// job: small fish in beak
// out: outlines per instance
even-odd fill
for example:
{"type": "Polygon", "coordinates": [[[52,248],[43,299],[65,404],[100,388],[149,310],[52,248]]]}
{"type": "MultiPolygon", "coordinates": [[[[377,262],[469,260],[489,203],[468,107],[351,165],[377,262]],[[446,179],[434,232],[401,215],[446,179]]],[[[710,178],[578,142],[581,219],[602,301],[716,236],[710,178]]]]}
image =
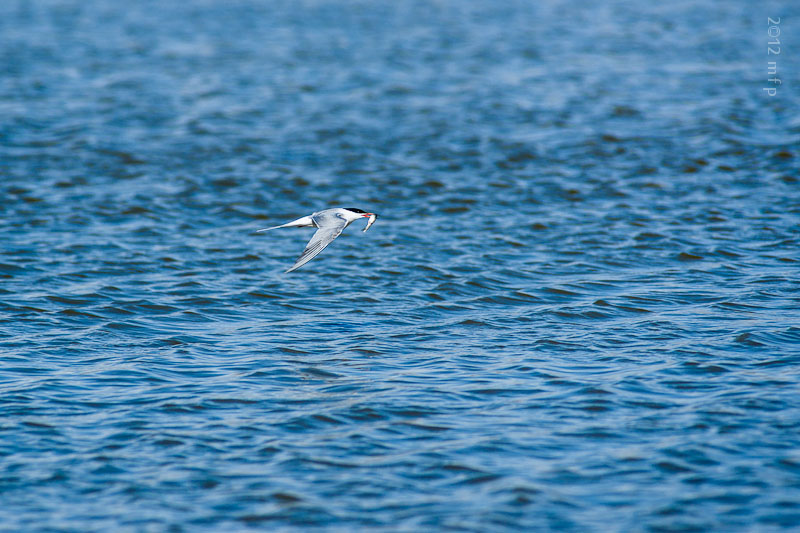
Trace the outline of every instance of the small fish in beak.
{"type": "Polygon", "coordinates": [[[367,216],[369,217],[368,222],[364,229],[363,228],[363,232],[366,232],[372,225],[375,222],[377,218],[377,214],[372,213],[368,213],[363,216],[367,216]]]}

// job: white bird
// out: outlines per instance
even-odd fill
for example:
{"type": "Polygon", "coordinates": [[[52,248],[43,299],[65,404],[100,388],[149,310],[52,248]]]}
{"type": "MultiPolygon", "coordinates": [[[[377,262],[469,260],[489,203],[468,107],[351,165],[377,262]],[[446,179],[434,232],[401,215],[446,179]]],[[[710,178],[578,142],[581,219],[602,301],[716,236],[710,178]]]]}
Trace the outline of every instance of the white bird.
{"type": "Polygon", "coordinates": [[[326,248],[333,240],[339,236],[346,227],[356,220],[361,218],[368,217],[368,222],[363,231],[366,232],[377,219],[377,214],[368,212],[355,208],[333,208],[323,210],[287,223],[282,225],[261,229],[256,232],[262,232],[285,227],[307,227],[312,226],[318,228],[308,243],[305,249],[292,267],[285,272],[291,272],[303,266],[326,248]]]}

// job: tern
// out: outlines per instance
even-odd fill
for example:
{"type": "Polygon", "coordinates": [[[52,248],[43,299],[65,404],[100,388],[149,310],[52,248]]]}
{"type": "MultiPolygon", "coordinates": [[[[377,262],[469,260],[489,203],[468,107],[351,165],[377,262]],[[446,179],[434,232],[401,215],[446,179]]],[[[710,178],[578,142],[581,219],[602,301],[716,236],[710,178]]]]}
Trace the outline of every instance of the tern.
{"type": "Polygon", "coordinates": [[[366,232],[377,219],[377,214],[368,212],[357,208],[333,208],[323,210],[281,225],[257,230],[257,233],[285,227],[314,227],[318,228],[293,266],[284,272],[291,272],[301,267],[319,254],[335,239],[339,236],[346,227],[356,220],[367,217],[368,221],[363,231],[366,232]]]}

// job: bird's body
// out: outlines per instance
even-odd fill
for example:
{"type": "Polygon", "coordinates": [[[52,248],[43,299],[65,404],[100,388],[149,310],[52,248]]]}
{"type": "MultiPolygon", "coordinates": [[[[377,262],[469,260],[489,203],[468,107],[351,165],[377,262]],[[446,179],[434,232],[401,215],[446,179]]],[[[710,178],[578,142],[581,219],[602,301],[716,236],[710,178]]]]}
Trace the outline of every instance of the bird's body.
{"type": "Polygon", "coordinates": [[[287,227],[314,227],[318,228],[303,252],[292,267],[286,271],[287,273],[296,270],[311,260],[329,245],[349,224],[361,218],[368,217],[369,221],[363,231],[369,229],[378,216],[373,213],[369,213],[357,208],[332,208],[323,210],[281,225],[258,230],[260,232],[287,227]]]}

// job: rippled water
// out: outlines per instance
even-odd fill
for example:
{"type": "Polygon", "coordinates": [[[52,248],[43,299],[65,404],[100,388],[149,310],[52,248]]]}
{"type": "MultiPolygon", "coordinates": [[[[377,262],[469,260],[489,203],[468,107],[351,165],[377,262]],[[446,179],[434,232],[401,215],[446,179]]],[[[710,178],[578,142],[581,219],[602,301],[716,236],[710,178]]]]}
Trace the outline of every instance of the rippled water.
{"type": "Polygon", "coordinates": [[[20,1],[0,3],[0,225],[0,529],[11,531],[235,531],[243,530],[518,531],[766,531],[800,525],[800,288],[798,281],[800,99],[789,74],[798,72],[798,5],[748,2],[494,2],[20,1]],[[253,231],[335,205],[374,210],[382,216],[367,234],[356,224],[304,269],[285,275],[310,235],[309,230],[253,231]],[[775,97],[767,97],[767,17],[780,18],[784,51],[774,59],[784,80],[775,97]]]}

